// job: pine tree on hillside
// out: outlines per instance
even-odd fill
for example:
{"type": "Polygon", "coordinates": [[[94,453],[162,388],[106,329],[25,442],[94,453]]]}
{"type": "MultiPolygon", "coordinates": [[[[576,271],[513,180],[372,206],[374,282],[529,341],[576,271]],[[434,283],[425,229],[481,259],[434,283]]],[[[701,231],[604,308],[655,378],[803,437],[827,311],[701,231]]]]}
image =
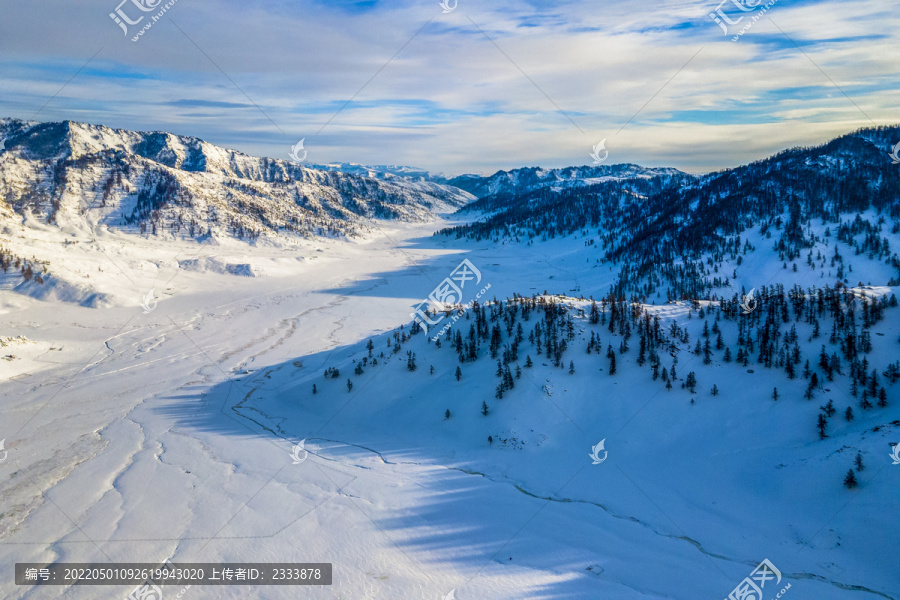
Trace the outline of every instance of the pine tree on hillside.
{"type": "Polygon", "coordinates": [[[697,379],[695,373],[692,371],[690,371],[687,376],[685,382],[685,386],[692,395],[696,391],[697,379]]]}
{"type": "Polygon", "coordinates": [[[488,416],[490,411],[489,410],[488,405],[483,400],[481,411],[484,416],[488,416]]]}
{"type": "Polygon", "coordinates": [[[812,399],[814,394],[813,393],[816,387],[813,382],[811,380],[804,394],[804,398],[808,400],[812,399]]]}
{"type": "Polygon", "coordinates": [[[844,484],[846,488],[851,489],[858,487],[858,482],[854,474],[852,469],[850,469],[844,479],[844,484]]]}
{"type": "Polygon", "coordinates": [[[600,318],[600,314],[597,305],[596,301],[592,299],[589,320],[590,324],[595,325],[599,323],[600,318]]]}
{"type": "Polygon", "coordinates": [[[456,381],[460,381],[462,374],[461,368],[458,365],[455,372],[456,381]]]}
{"type": "Polygon", "coordinates": [[[828,437],[826,433],[827,424],[827,420],[824,414],[818,414],[818,419],[817,426],[818,430],[820,439],[824,439],[828,437]]]}

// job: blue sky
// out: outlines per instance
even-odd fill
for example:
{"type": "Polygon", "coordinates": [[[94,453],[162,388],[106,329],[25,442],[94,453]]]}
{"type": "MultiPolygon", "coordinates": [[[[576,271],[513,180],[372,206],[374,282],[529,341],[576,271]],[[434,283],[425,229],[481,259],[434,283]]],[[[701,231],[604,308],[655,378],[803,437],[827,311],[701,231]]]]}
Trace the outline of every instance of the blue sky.
{"type": "Polygon", "coordinates": [[[446,14],[438,1],[321,0],[256,2],[179,0],[134,43],[130,39],[166,3],[161,0],[44,0],[38,3],[0,1],[0,116],[49,121],[68,119],[138,130],[162,130],[199,137],[253,154],[282,158],[303,137],[309,161],[411,165],[451,174],[530,166],[555,167],[590,163],[590,147],[605,138],[610,162],[628,162],[700,172],[742,164],[791,146],[815,144],[861,127],[898,122],[895,100],[900,82],[897,55],[900,14],[886,1],[790,1],[728,0],[720,2],[529,1],[459,2],[446,14]],[[108,15],[118,9],[132,21],[144,17],[125,34],[108,15]],[[727,34],[709,15],[718,10],[730,23],[727,34]]]}

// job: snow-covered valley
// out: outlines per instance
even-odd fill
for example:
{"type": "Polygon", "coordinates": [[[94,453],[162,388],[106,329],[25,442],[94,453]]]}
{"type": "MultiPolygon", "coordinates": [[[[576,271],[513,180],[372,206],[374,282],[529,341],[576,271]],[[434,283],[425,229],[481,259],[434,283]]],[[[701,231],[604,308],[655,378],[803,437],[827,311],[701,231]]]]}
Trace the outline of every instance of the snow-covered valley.
{"type": "MultiPolygon", "coordinates": [[[[25,336],[3,348],[2,431],[9,457],[0,464],[2,597],[123,598],[131,589],[112,587],[23,587],[11,585],[14,562],[332,562],[336,581],[328,588],[190,588],[191,598],[605,598],[642,599],[724,597],[766,557],[781,570],[787,598],[897,598],[900,584],[896,563],[898,469],[888,456],[900,433],[900,394],[886,380],[887,406],[862,413],[853,423],[835,418],[824,441],[815,433],[815,413],[830,398],[841,412],[855,403],[846,378],[824,383],[812,402],[802,398],[805,380],[791,381],[780,371],[723,362],[718,351],[711,366],[690,351],[704,323],[688,302],[647,305],[665,330],[675,320],[691,334],[679,352],[678,380],[695,368],[700,392],[669,389],[636,364],[636,348],[620,355],[617,374],[610,375],[604,347],[622,338],[589,321],[590,296],[601,297],[617,276],[608,265],[585,264],[578,235],[534,245],[475,245],[431,236],[446,220],[423,224],[382,224],[379,234],[360,241],[303,240],[290,247],[224,241],[212,247],[188,241],[129,243],[130,235],[108,231],[92,243],[63,246],[54,264],[75,266],[107,300],[102,308],[2,291],[3,336],[25,336]],[[524,341],[520,352],[535,359],[502,399],[495,399],[495,360],[460,365],[446,335],[440,350],[420,332],[395,353],[395,333],[408,334],[411,310],[466,258],[478,268],[487,299],[554,293],[574,318],[574,336],[561,369],[524,341]],[[859,489],[847,490],[840,482],[858,452],[864,457],[859,489]],[[592,447],[603,439],[608,459],[592,465],[592,447]],[[604,352],[583,350],[596,330],[604,352]],[[219,267],[244,264],[253,278],[219,267]],[[339,379],[322,377],[330,366],[341,370],[339,379]],[[407,352],[415,352],[416,370],[410,372],[407,352]],[[304,439],[306,456],[293,450],[304,439]],[[373,340],[373,366],[365,344],[373,340]]],[[[881,370],[897,358],[898,308],[889,308],[874,326],[870,360],[881,370]]],[[[746,261],[739,283],[789,283],[801,276],[746,261]]],[[[813,341],[803,352],[815,361],[819,345],[813,341]]],[[[737,332],[734,322],[721,321],[729,339],[737,332]]],[[[873,265],[873,278],[882,279],[891,270],[873,265]]],[[[891,295],[894,289],[874,287],[869,296],[891,295]]],[[[38,256],[52,255],[50,233],[38,256]]],[[[470,309],[454,329],[469,329],[470,309]]],[[[810,337],[811,325],[799,324],[801,340],[810,337]]]]}
{"type": "Polygon", "coordinates": [[[333,563],[333,585],[318,587],[204,587],[166,591],[165,597],[491,600],[530,598],[648,600],[710,598],[763,600],[745,593],[757,585],[771,598],[900,598],[900,571],[896,568],[900,425],[897,177],[885,151],[897,128],[863,130],[822,146],[789,150],[772,159],[698,178],[674,170],[618,165],[550,170],[529,169],[464,180],[482,199],[415,170],[391,166],[372,179],[360,165],[337,165],[329,172],[247,155],[165,132],[139,133],[74,123],[44,124],[0,121],[10,141],[0,156],[0,590],[3,598],[125,598],[134,586],[15,586],[15,563],[333,563]]]}

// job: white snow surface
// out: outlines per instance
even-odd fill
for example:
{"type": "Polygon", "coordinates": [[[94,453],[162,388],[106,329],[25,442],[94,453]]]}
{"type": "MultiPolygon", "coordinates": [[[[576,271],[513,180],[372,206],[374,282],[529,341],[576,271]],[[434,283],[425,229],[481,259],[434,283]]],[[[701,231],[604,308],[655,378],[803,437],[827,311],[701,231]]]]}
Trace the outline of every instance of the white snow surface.
{"type": "MultiPolygon", "coordinates": [[[[28,229],[28,240],[11,224],[2,237],[15,253],[50,261],[53,273],[43,286],[6,277],[0,290],[2,353],[13,358],[0,361],[0,436],[9,455],[0,465],[0,598],[125,599],[132,587],[13,586],[15,562],[332,562],[335,584],[327,587],[191,587],[182,598],[255,598],[481,600],[534,598],[644,600],[725,598],[765,557],[778,567],[784,579],[765,588],[767,600],[790,582],[783,599],[900,599],[898,562],[900,466],[890,464],[891,444],[900,443],[898,386],[888,386],[890,406],[849,423],[834,418],[827,440],[818,440],[813,427],[818,406],[831,397],[839,411],[852,402],[838,384],[811,403],[801,399],[805,381],[789,381],[782,372],[720,363],[697,369],[702,389],[692,406],[685,390],[667,391],[634,364],[634,351],[621,357],[617,375],[607,376],[605,358],[583,352],[592,329],[609,341],[609,332],[576,317],[577,338],[566,355],[577,367],[572,375],[529,350],[536,362],[502,400],[494,400],[493,360],[462,365],[463,378],[455,380],[456,354],[447,346],[438,350],[421,334],[392,356],[386,340],[413,310],[465,257],[480,270],[487,297],[556,293],[575,310],[590,304],[577,297],[605,295],[616,274],[608,265],[585,262],[580,235],[532,245],[471,246],[430,235],[450,223],[382,223],[379,234],[349,241],[322,239],[254,246],[228,239],[205,243],[142,237],[100,228],[90,232],[28,229]],[[860,489],[849,491],[840,483],[858,450],[865,460],[860,489]],[[354,375],[370,338],[387,359],[354,375]],[[609,459],[594,466],[588,453],[603,439],[609,459]],[[304,439],[308,460],[293,465],[291,447],[304,439]],[[418,353],[418,371],[406,369],[406,350],[418,353]],[[322,377],[328,366],[341,368],[340,379],[322,377]],[[714,382],[723,392],[716,398],[706,392],[714,382]],[[783,400],[770,400],[775,385],[783,400]]],[[[795,273],[750,255],[739,269],[733,290],[793,282],[824,285],[817,269],[795,273]]],[[[876,357],[896,361],[900,326],[895,308],[873,328],[876,357]]],[[[879,285],[892,270],[852,258],[854,274],[873,296],[898,292],[879,285]]],[[[702,319],[687,320],[687,303],[651,306],[666,326],[675,319],[697,339],[702,319]]],[[[678,372],[683,378],[692,358],[684,351],[678,372]]],[[[800,323],[800,339],[807,340],[809,325],[800,323]]],[[[771,242],[749,237],[759,249],[771,242]]]]}

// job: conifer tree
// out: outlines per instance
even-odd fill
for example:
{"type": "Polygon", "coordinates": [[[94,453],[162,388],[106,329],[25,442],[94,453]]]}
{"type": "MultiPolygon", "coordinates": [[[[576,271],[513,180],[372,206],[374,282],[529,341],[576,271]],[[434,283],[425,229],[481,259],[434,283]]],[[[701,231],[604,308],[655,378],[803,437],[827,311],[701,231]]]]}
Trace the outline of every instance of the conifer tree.
{"type": "Polygon", "coordinates": [[[692,371],[690,371],[687,376],[685,382],[685,386],[692,394],[696,392],[697,379],[695,373],[692,371]]]}

